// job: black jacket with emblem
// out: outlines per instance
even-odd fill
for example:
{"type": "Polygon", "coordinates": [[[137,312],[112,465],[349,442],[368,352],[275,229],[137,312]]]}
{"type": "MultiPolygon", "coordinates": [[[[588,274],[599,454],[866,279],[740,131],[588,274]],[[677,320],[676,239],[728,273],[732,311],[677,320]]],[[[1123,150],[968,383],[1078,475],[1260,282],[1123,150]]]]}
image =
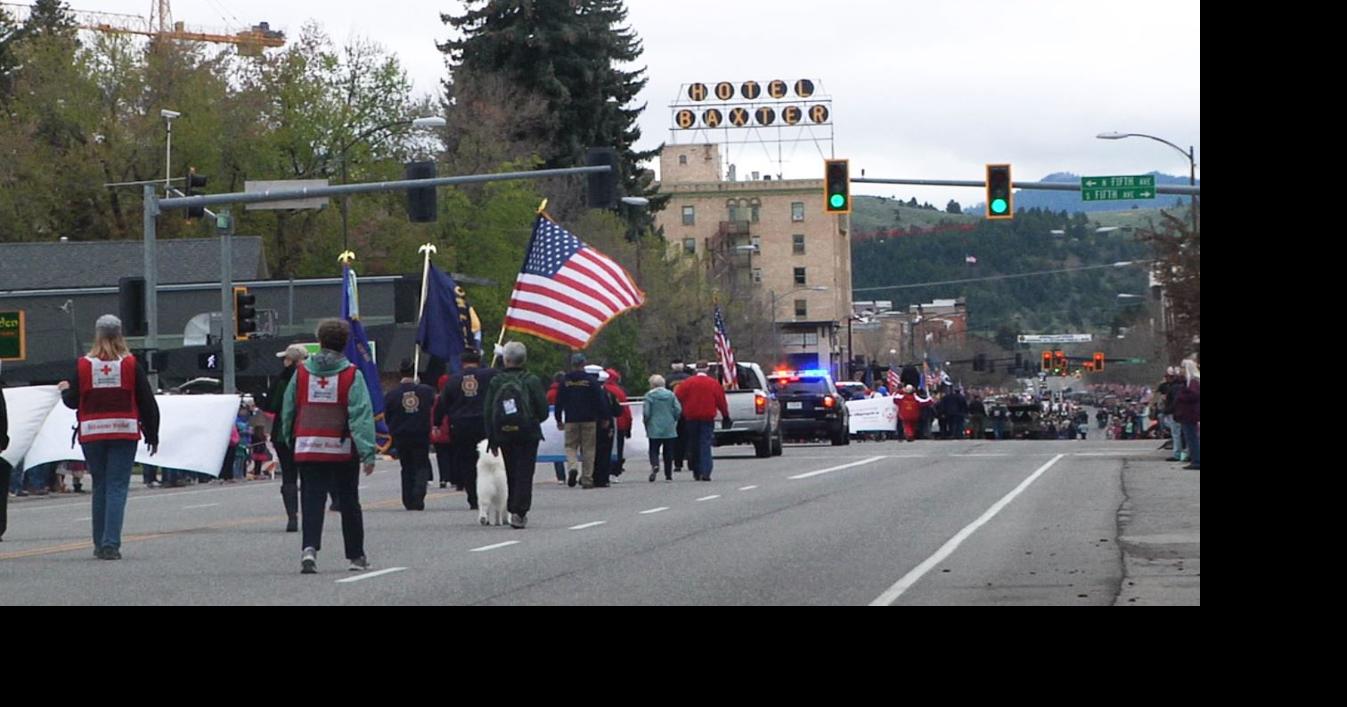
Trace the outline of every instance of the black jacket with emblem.
{"type": "Polygon", "coordinates": [[[385,418],[390,434],[396,439],[404,439],[428,444],[431,424],[431,412],[435,402],[435,391],[427,385],[404,382],[385,396],[385,418]]]}
{"type": "Polygon", "coordinates": [[[433,423],[439,425],[447,415],[454,426],[466,418],[481,418],[484,413],[484,404],[488,388],[492,378],[499,372],[495,368],[466,368],[462,373],[450,376],[435,406],[433,423]]]}

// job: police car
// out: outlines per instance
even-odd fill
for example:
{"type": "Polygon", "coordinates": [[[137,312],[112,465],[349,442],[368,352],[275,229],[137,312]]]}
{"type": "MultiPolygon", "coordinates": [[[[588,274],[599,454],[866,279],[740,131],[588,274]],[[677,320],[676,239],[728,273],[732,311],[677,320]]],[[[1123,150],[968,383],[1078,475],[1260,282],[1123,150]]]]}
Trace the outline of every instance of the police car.
{"type": "Polygon", "coordinates": [[[781,424],[784,437],[796,439],[830,439],[834,447],[849,444],[848,414],[845,403],[829,373],[823,370],[777,370],[769,379],[781,407],[781,424]]]}

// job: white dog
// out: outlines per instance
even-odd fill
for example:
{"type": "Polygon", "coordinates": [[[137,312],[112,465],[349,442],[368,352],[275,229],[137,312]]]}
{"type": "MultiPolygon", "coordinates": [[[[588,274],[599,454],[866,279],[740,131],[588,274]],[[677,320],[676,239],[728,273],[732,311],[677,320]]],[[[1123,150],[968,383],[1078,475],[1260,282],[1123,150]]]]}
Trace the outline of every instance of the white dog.
{"type": "Polygon", "coordinates": [[[477,492],[479,508],[479,521],[481,525],[504,525],[508,519],[507,511],[508,491],[504,461],[502,457],[492,455],[488,448],[488,442],[484,440],[478,446],[479,460],[477,466],[477,492]]]}

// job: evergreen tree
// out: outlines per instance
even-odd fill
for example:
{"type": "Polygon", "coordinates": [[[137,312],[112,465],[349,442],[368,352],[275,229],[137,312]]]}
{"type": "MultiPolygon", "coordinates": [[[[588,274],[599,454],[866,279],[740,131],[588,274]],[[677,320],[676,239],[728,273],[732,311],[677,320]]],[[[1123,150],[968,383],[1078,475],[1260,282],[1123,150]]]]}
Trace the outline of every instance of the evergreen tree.
{"type": "Polygon", "coordinates": [[[616,66],[638,61],[643,49],[635,31],[622,25],[628,15],[622,0],[469,0],[462,15],[442,14],[441,19],[458,35],[437,46],[447,55],[451,74],[445,82],[446,96],[451,104],[456,100],[459,84],[498,73],[520,91],[543,98],[553,119],[536,125],[535,143],[541,145],[544,167],[555,168],[582,165],[587,147],[612,146],[618,150],[623,169],[622,182],[627,195],[650,195],[653,175],[637,166],[658,152],[633,150],[642,133],[635,122],[646,106],[628,107],[647,82],[644,68],[625,72],[616,66]]]}

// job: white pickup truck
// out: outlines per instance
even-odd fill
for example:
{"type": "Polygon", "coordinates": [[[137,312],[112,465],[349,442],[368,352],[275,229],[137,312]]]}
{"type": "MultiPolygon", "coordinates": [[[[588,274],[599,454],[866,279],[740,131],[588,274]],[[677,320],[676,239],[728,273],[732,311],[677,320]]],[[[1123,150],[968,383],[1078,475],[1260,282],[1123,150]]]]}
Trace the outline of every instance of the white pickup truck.
{"type": "MultiPolygon", "coordinates": [[[[754,444],[756,457],[761,458],[781,455],[783,451],[783,442],[780,407],[763,371],[756,363],[736,363],[738,389],[725,391],[732,422],[731,428],[722,430],[719,414],[714,430],[714,446],[754,444]]],[[[720,365],[712,365],[709,375],[720,380],[720,365]]]]}

